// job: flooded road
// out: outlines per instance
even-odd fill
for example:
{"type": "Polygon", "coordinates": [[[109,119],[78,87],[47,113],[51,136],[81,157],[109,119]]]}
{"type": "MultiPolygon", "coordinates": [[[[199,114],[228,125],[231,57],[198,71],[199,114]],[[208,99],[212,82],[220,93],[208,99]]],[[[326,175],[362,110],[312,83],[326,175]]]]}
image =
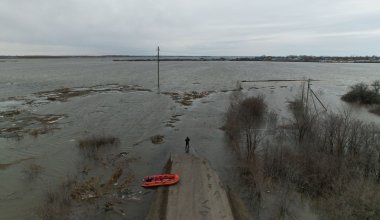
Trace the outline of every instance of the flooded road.
{"type": "MultiPolygon", "coordinates": [[[[160,73],[160,92],[156,87],[156,62],[114,62],[106,58],[81,59],[21,59],[16,62],[0,62],[0,73],[0,141],[0,219],[26,219],[35,218],[37,209],[41,205],[47,190],[52,190],[69,175],[80,175],[81,163],[82,159],[78,152],[78,140],[89,136],[111,135],[120,139],[120,144],[108,153],[111,157],[125,151],[129,160],[127,173],[135,177],[130,184],[128,195],[122,199],[122,205],[125,215],[110,214],[113,218],[143,219],[151,201],[153,191],[140,188],[140,177],[160,172],[170,154],[183,154],[186,136],[190,137],[190,152],[208,160],[212,168],[216,170],[223,181],[235,191],[241,194],[236,169],[238,162],[232,150],[226,145],[224,132],[220,129],[223,125],[223,116],[230,102],[231,90],[235,89],[238,81],[248,81],[241,83],[242,92],[247,95],[264,94],[270,109],[279,113],[284,121],[288,117],[287,104],[297,93],[302,85],[299,81],[264,81],[268,80],[300,80],[313,78],[312,87],[329,109],[339,109],[346,106],[340,99],[350,85],[359,82],[370,82],[379,78],[379,64],[337,64],[303,63],[241,62],[162,62],[160,73]],[[184,105],[173,99],[172,93],[183,94],[190,91],[207,92],[204,96],[195,99],[188,105],[184,105]],[[41,167],[39,175],[31,180],[25,172],[32,163],[41,167]],[[155,135],[163,135],[163,144],[153,144],[150,138],[155,135]],[[68,96],[67,99],[58,99],[57,95],[69,94],[69,91],[90,91],[68,96]],[[248,82],[262,80],[262,82],[248,82]]],[[[352,110],[362,119],[379,123],[379,117],[369,113],[363,107],[357,107],[352,110]]]]}

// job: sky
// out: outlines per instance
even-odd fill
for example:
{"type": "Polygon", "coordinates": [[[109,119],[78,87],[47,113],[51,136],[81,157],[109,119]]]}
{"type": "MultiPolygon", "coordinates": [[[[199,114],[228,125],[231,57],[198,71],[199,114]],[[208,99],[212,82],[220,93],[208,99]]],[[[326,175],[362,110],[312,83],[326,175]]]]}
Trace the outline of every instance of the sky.
{"type": "Polygon", "coordinates": [[[0,55],[153,55],[159,44],[162,55],[174,55],[257,56],[264,55],[281,56],[290,55],[365,56],[380,55],[380,0],[215,0],[0,0],[0,55]]]}

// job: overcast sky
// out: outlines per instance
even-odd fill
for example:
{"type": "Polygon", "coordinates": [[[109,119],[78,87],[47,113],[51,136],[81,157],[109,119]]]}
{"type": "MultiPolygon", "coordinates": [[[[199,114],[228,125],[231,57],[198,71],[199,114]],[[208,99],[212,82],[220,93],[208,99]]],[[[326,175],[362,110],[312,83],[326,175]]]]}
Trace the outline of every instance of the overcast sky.
{"type": "Polygon", "coordinates": [[[297,55],[301,54],[314,55],[380,55],[380,0],[211,0],[0,0],[0,55],[98,55],[105,54],[150,55],[155,53],[155,48],[159,45],[163,55],[297,55]]]}

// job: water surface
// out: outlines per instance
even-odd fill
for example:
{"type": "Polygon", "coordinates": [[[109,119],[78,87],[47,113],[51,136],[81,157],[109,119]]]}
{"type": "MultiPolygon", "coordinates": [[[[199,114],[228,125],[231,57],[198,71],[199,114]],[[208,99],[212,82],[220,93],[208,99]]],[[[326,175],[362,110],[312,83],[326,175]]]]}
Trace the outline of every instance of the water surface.
{"type": "MultiPolygon", "coordinates": [[[[134,159],[128,171],[136,177],[131,186],[131,191],[135,196],[133,200],[126,200],[127,219],[140,219],[144,217],[149,206],[152,192],[141,189],[139,185],[140,177],[160,172],[169,155],[184,153],[185,136],[190,136],[191,153],[207,159],[225,182],[239,193],[238,184],[230,177],[235,175],[237,162],[233,151],[226,145],[224,133],[220,128],[223,124],[223,115],[229,105],[231,90],[235,89],[238,81],[276,80],[296,80],[313,79],[312,88],[328,108],[336,110],[349,107],[339,99],[351,84],[363,81],[368,83],[379,78],[379,64],[286,63],[270,62],[162,62],[160,73],[160,94],[157,89],[156,62],[114,62],[109,58],[75,58],[70,59],[20,59],[15,62],[0,62],[0,112],[18,109],[30,113],[43,115],[50,114],[66,116],[55,125],[59,128],[37,137],[26,134],[21,139],[7,138],[0,138],[0,165],[21,161],[0,171],[0,219],[24,219],[33,218],[46,190],[55,187],[65,176],[77,174],[78,160],[77,141],[84,137],[103,134],[110,135],[120,138],[120,145],[115,152],[109,153],[127,152],[129,157],[134,159]],[[35,93],[63,88],[87,88],[100,85],[134,85],[146,89],[142,91],[105,91],[71,98],[65,102],[41,100],[35,93]],[[164,92],[189,92],[191,91],[209,91],[210,95],[194,101],[191,106],[182,106],[164,92]],[[31,163],[37,163],[45,168],[39,178],[29,182],[22,170],[31,163]],[[158,134],[164,135],[164,143],[159,145],[151,144],[150,137],[158,134]],[[171,124],[175,127],[167,126],[168,121],[174,116],[180,120],[171,124]],[[34,100],[32,104],[27,104],[29,100],[34,100]]],[[[289,117],[287,102],[295,97],[301,86],[300,80],[271,82],[242,82],[243,93],[249,95],[264,94],[270,108],[285,118],[289,117]]],[[[379,117],[369,113],[363,107],[356,107],[352,109],[356,116],[368,121],[380,122],[379,117]]],[[[3,127],[5,118],[0,118],[3,127]]]]}

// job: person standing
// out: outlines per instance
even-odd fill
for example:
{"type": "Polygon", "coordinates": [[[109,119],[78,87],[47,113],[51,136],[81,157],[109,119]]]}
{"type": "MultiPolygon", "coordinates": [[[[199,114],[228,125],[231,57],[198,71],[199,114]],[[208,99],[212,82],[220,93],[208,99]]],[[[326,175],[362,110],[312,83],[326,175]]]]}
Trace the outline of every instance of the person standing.
{"type": "Polygon", "coordinates": [[[185,148],[187,154],[189,151],[189,141],[190,141],[189,137],[186,137],[185,141],[186,143],[186,147],[185,148]]]}

